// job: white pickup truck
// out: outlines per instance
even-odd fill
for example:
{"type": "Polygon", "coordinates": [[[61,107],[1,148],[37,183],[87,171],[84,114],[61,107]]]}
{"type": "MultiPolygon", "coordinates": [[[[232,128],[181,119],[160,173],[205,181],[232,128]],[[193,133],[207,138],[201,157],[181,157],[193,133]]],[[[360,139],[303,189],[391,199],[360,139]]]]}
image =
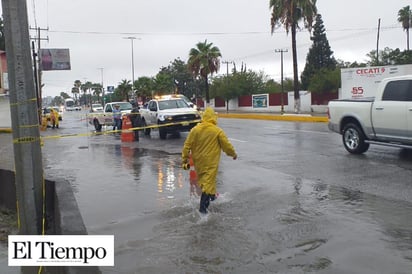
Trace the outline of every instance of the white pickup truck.
{"type": "Polygon", "coordinates": [[[355,154],[362,154],[368,150],[370,144],[377,144],[397,147],[412,148],[412,75],[408,75],[383,79],[379,85],[375,97],[371,98],[333,100],[329,102],[328,107],[329,123],[328,125],[329,129],[342,135],[342,139],[344,146],[348,152],[355,154]]]}
{"type": "Polygon", "coordinates": [[[103,111],[96,111],[90,112],[87,116],[88,123],[94,126],[96,131],[101,131],[103,125],[104,126],[112,126],[113,124],[113,110],[115,105],[119,105],[122,115],[130,113],[132,109],[132,104],[128,102],[112,102],[105,104],[103,111]]]}
{"type": "Polygon", "coordinates": [[[171,95],[167,96],[164,96],[150,100],[147,105],[139,110],[141,117],[145,135],[150,135],[151,128],[158,128],[160,139],[166,139],[168,133],[171,133],[188,131],[201,121],[200,113],[194,108],[188,105],[188,103],[181,97],[177,95],[171,95]]]}

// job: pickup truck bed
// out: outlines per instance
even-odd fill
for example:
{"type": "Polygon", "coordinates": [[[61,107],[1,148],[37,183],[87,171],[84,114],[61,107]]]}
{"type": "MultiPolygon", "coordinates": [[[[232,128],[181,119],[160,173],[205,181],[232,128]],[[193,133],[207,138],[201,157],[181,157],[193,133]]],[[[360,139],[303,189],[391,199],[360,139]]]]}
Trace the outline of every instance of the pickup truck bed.
{"type": "Polygon", "coordinates": [[[354,154],[360,154],[366,152],[369,148],[370,144],[375,144],[405,148],[412,148],[412,75],[384,79],[380,84],[375,98],[370,98],[331,100],[328,105],[329,123],[328,125],[329,129],[342,135],[342,141],[347,151],[354,154]]]}

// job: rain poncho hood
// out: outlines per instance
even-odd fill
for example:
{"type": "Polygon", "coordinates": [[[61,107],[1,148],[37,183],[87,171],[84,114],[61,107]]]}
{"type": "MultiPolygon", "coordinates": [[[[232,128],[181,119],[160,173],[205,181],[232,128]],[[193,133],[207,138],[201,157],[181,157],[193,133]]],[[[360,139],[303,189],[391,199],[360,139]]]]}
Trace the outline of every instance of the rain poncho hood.
{"type": "Polygon", "coordinates": [[[213,109],[210,107],[208,107],[204,112],[203,116],[202,117],[202,121],[205,122],[211,123],[215,125],[217,125],[217,116],[213,109]]]}
{"type": "Polygon", "coordinates": [[[209,107],[205,109],[202,119],[202,122],[195,126],[190,132],[184,144],[182,152],[182,163],[189,163],[189,154],[191,153],[193,161],[198,178],[198,183],[202,190],[207,194],[216,194],[216,178],[222,149],[228,156],[235,157],[236,155],[234,148],[227,138],[227,137],[223,130],[217,126],[217,116],[212,108],[209,107]]]}

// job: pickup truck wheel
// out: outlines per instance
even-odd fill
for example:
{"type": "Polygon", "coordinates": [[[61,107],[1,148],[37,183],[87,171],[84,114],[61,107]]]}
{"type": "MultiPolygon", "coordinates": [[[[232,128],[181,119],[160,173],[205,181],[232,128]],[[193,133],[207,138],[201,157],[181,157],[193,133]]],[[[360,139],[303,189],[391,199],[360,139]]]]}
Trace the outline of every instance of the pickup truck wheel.
{"type": "Polygon", "coordinates": [[[144,127],[144,133],[146,136],[150,135],[151,130],[150,128],[146,128],[147,126],[146,122],[143,118],[142,123],[142,127],[144,127]]]}
{"type": "Polygon", "coordinates": [[[365,152],[369,149],[369,143],[365,143],[365,136],[363,132],[358,125],[351,123],[350,123],[345,126],[343,130],[342,137],[343,143],[347,151],[353,154],[361,154],[365,152]]]}
{"type": "Polygon", "coordinates": [[[165,138],[166,140],[167,135],[167,131],[163,128],[160,127],[159,130],[159,135],[160,139],[164,140],[165,138]]]}
{"type": "Polygon", "coordinates": [[[96,118],[93,122],[94,126],[96,131],[101,131],[102,127],[102,125],[100,125],[98,120],[96,118]]]}

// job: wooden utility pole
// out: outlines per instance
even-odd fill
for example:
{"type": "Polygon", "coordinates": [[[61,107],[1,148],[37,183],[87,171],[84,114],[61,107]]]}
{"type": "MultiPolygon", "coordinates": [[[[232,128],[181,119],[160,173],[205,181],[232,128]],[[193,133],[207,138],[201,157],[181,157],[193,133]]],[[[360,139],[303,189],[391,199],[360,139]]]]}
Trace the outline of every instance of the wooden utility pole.
{"type": "MultiPolygon", "coordinates": [[[[18,213],[20,224],[19,233],[25,235],[36,235],[41,234],[42,229],[42,209],[43,199],[42,195],[43,185],[43,174],[39,124],[37,112],[37,99],[35,91],[33,72],[33,66],[31,58],[30,44],[26,0],[2,0],[2,7],[4,19],[5,43],[8,68],[8,72],[11,116],[15,165],[15,177],[18,207],[18,213]]],[[[23,273],[32,273],[32,267],[22,267],[23,273]]]]}
{"type": "Polygon", "coordinates": [[[380,24],[381,20],[379,17],[378,22],[377,38],[376,56],[376,66],[379,66],[379,40],[380,28],[380,24]]]}
{"type": "Polygon", "coordinates": [[[223,64],[226,64],[227,70],[227,75],[228,77],[229,73],[228,65],[233,63],[233,61],[222,61],[223,64]]]}

